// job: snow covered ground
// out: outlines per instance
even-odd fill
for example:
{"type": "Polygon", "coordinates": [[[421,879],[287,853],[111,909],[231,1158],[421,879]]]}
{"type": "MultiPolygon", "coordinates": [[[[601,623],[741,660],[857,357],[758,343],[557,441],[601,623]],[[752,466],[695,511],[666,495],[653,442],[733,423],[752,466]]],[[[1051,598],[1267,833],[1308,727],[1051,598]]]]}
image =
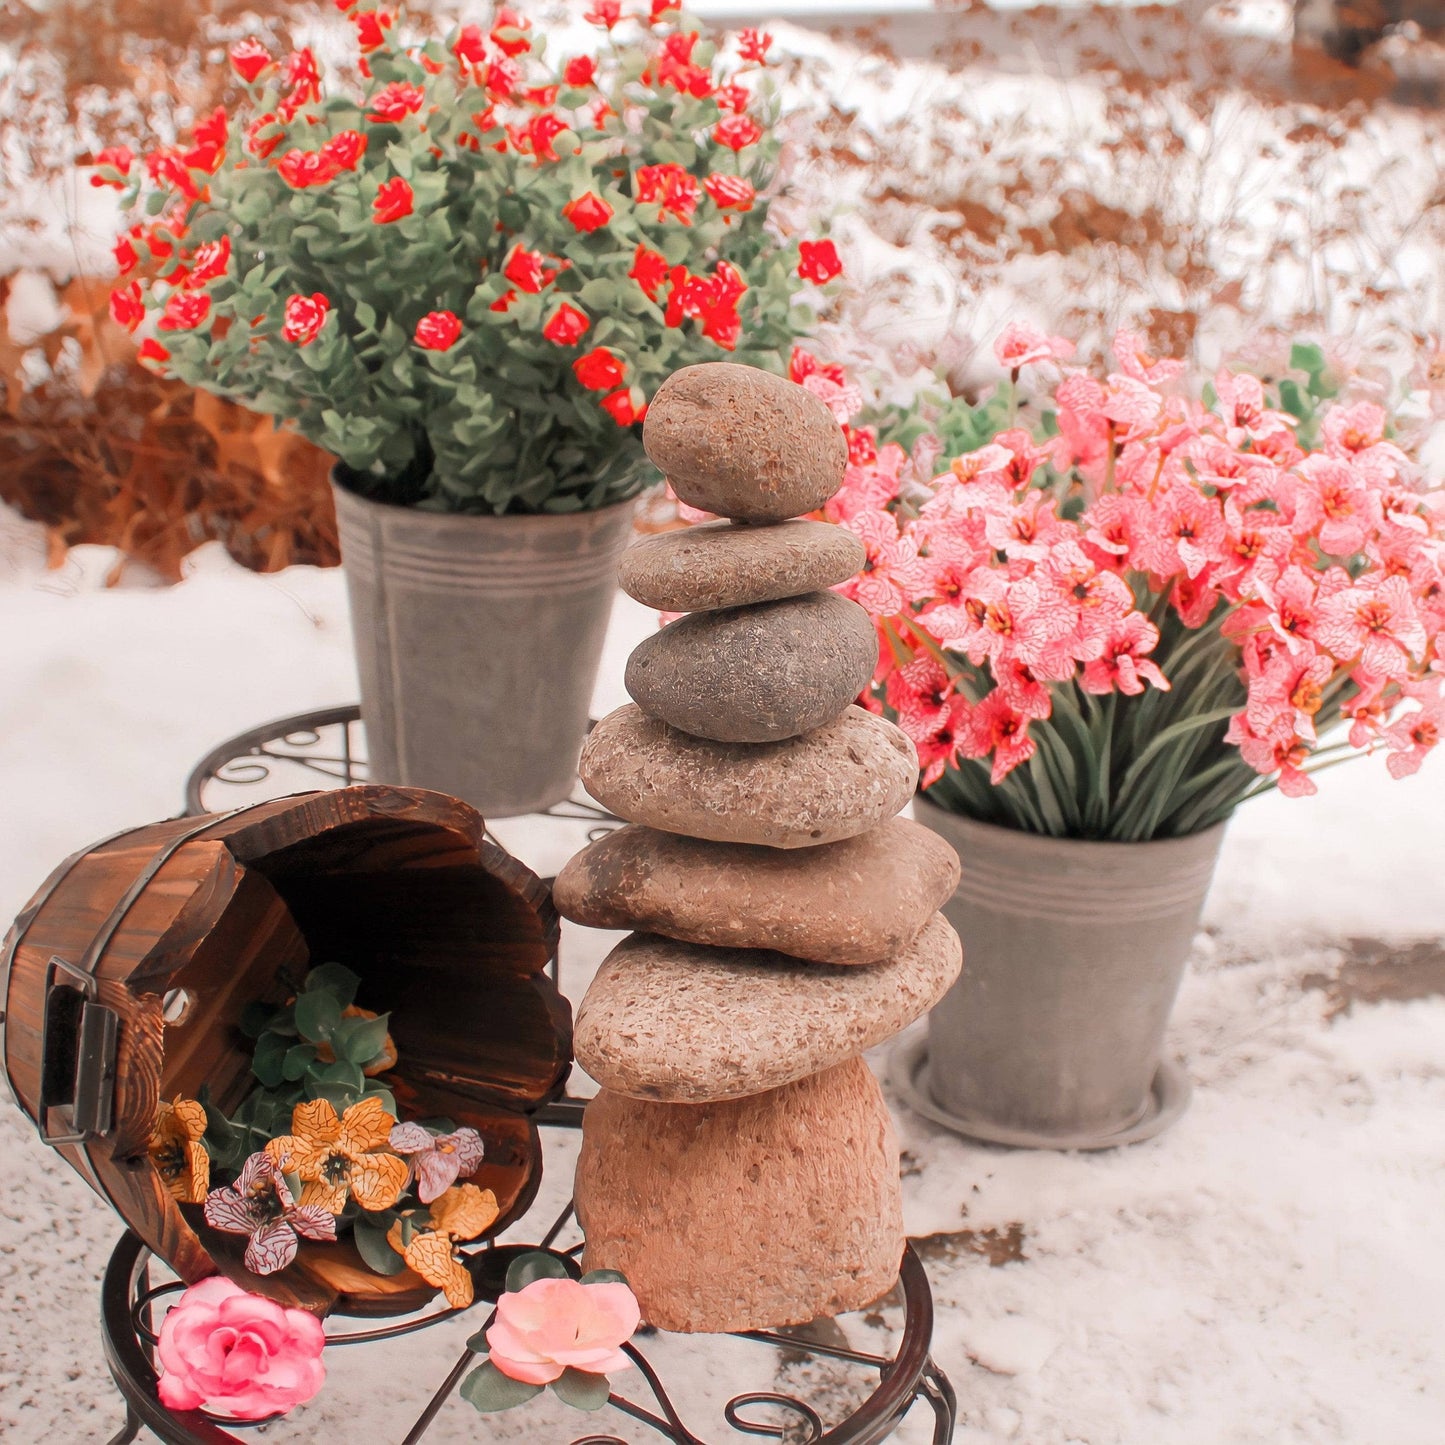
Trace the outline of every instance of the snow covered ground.
{"type": "MultiPolygon", "coordinates": [[[[910,1233],[922,1239],[939,1309],[935,1353],[960,1393],[960,1445],[1323,1445],[1438,1445],[1445,1436],[1445,963],[1445,760],[1432,760],[1412,782],[1392,784],[1376,761],[1328,773],[1315,800],[1261,799],[1233,824],[1171,1037],[1195,1084],[1194,1105],[1169,1135],[1123,1152],[1070,1156],[976,1148],[900,1111],[910,1233]],[[1371,1004],[1347,995],[1400,994],[1371,1004]]],[[[216,741],[265,719],[355,697],[341,574],[300,568],[266,578],[241,571],[208,546],[178,588],[102,587],[111,553],[79,548],[61,572],[43,572],[37,532],[7,517],[0,526],[0,922],[14,913],[59,857],[113,830],[177,812],[188,767],[216,741]]],[[[98,1280],[119,1228],[108,1211],[10,1108],[0,1108],[0,1299],[0,1438],[10,1445],[106,1440],[121,1418],[99,1354],[98,1280]]],[[[460,1350],[465,1320],[387,1350],[346,1352],[321,1400],[263,1438],[291,1442],[353,1427],[363,1399],[367,1439],[390,1441],[460,1350]]],[[[719,1416],[734,1380],[767,1389],[753,1347],[729,1342],[721,1359],[683,1340],[661,1345],[704,1439],[732,1438],[719,1416]]],[[[571,1441],[598,1423],[539,1403],[483,1426],[464,1404],[448,1408],[427,1440],[571,1441]]],[[[616,612],[596,706],[620,702],[622,659],[653,618],[625,602],[616,612]]],[[[575,999],[613,936],[568,930],[566,987],[575,999]]],[[[545,872],[575,843],[513,826],[512,846],[545,872]]],[[[881,1344],[898,1313],[887,1307],[873,1323],[852,1316],[845,1328],[864,1348],[881,1344]]],[[[786,1369],[786,1389],[829,1393],[847,1387],[826,1371],[786,1369]]],[[[555,1202],[567,1185],[565,1150],[546,1190],[555,1202]]],[[[899,1438],[929,1439],[920,1417],[899,1438]]]]}

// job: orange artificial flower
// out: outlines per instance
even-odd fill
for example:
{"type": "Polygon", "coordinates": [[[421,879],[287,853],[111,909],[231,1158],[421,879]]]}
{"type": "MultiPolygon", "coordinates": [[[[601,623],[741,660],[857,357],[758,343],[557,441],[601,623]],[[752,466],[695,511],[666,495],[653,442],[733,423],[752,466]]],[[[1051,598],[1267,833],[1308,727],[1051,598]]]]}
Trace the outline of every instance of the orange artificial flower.
{"type": "Polygon", "coordinates": [[[149,1156],[170,1195],[182,1203],[204,1203],[209,1188],[210,1158],[201,1141],[207,1126],[205,1109],[199,1102],[178,1096],[172,1103],[161,1103],[149,1145],[149,1156]]]}
{"type": "Polygon", "coordinates": [[[377,1211],[392,1207],[407,1183],[408,1165],[404,1159],[384,1150],[396,1121],[373,1096],[349,1107],[339,1119],[331,1103],[321,1098],[297,1104],[293,1112],[292,1135],[279,1137],[266,1144],[266,1152],[286,1171],[298,1175],[304,1184],[298,1203],[303,1207],[317,1205],[338,1216],[350,1197],[364,1210],[377,1211]]]}
{"type": "Polygon", "coordinates": [[[430,1205],[430,1228],[414,1234],[405,1244],[403,1220],[396,1221],[388,1232],[388,1241],[405,1259],[407,1266],[429,1283],[443,1290],[446,1300],[453,1308],[464,1309],[473,1302],[474,1292],[471,1275],[455,1254],[455,1243],[476,1238],[498,1218],[499,1208],[494,1193],[472,1184],[466,1184],[449,1188],[430,1205]]]}

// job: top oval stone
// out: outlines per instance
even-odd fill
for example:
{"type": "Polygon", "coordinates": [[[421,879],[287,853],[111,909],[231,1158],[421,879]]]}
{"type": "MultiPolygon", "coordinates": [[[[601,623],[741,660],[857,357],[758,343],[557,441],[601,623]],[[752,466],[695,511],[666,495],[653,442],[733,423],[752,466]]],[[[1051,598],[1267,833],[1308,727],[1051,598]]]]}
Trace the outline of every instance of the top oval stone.
{"type": "Polygon", "coordinates": [[[717,362],[684,367],[670,376],[650,401],[642,437],[647,455],[668,478],[676,494],[689,505],[730,518],[755,523],[777,522],[816,510],[842,487],[848,448],[840,425],[824,403],[802,386],[762,370],[733,363],[717,362]]]}
{"type": "Polygon", "coordinates": [[[643,539],[623,553],[618,576],[623,591],[644,605],[668,612],[709,611],[770,601],[828,589],[856,575],[867,561],[862,541],[852,531],[827,523],[799,519],[768,526],[739,525],[727,521],[711,522],[643,539]]]}

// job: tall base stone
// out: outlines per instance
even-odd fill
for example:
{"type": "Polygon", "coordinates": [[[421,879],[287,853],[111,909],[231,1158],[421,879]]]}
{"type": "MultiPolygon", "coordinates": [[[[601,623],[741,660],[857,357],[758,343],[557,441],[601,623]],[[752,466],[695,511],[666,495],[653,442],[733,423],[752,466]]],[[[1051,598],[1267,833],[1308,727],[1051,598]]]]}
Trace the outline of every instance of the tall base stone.
{"type": "Polygon", "coordinates": [[[604,1090],[587,1106],[576,1183],[577,1217],[587,1239],[584,1266],[624,1272],[649,1324],[675,1332],[725,1332],[796,1324],[865,1307],[895,1284],[904,1247],[898,1145],[879,1085],[862,1059],[855,1059],[767,1093],[727,1102],[683,1105],[638,1101],[604,1090]]]}

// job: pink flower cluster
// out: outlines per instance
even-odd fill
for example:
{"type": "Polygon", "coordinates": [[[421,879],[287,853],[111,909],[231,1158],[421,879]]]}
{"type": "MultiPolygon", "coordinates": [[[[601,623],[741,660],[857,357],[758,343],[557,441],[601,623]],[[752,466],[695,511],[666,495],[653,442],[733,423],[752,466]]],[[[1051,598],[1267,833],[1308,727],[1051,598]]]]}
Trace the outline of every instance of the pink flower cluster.
{"type": "Polygon", "coordinates": [[[934,455],[879,443],[872,428],[848,426],[859,406],[841,371],[796,352],[792,376],[834,406],[850,438],[848,480],[825,514],[858,534],[868,553],[862,574],[844,589],[875,616],[884,644],[871,707],[884,698],[919,748],[925,787],[962,758],[991,758],[995,785],[1034,754],[1033,730],[1054,712],[1050,687],[1072,684],[1086,693],[1134,695],[1171,684],[1153,656],[1162,634],[1210,630],[1242,681],[1247,698],[1226,733],[1248,764],[1291,796],[1314,792],[1308,765],[1323,725],[1346,718],[1353,749],[1385,749],[1393,776],[1414,772],[1445,730],[1445,508],[1389,434],[1386,412],[1371,402],[1332,406],[1322,414],[1313,446],[1301,445],[1297,418],[1272,408],[1258,377],[1221,370],[1203,400],[1184,389],[1182,362],[1151,358],[1141,337],[1122,330],[1113,341],[1117,368],[1103,378],[1063,365],[1073,349],[1063,341],[1011,326],[995,352],[1016,383],[1025,366],[1055,367],[1059,378],[1052,397],[1053,436],[1008,428],[925,484],[934,455]]]}

